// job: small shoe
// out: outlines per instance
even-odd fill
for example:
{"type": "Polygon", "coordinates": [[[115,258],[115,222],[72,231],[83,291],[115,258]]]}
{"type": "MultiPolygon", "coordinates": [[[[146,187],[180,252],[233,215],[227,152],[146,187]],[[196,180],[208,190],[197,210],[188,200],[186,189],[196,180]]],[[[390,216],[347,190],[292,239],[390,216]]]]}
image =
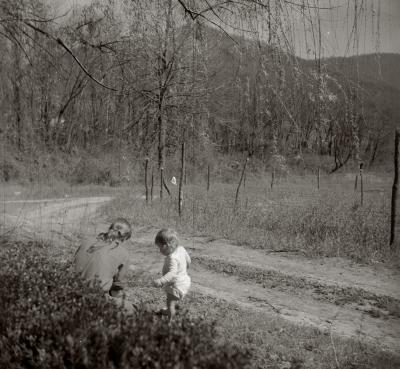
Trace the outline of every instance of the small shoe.
{"type": "Polygon", "coordinates": [[[161,309],[155,312],[156,315],[163,316],[167,316],[168,314],[168,310],[164,308],[165,309],[161,309]]]}

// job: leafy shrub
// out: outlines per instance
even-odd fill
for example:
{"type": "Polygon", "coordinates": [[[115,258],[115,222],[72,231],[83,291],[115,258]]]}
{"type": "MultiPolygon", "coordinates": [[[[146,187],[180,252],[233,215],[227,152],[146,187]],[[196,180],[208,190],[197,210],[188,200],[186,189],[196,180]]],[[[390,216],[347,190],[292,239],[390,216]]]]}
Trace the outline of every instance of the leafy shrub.
{"type": "Polygon", "coordinates": [[[70,270],[69,264],[48,260],[46,246],[33,244],[11,243],[4,239],[0,243],[0,274],[2,282],[0,288],[0,367],[9,369],[30,368],[89,368],[103,369],[114,368],[238,368],[246,366],[245,355],[229,347],[219,347],[214,345],[215,329],[209,323],[184,316],[169,327],[166,321],[145,310],[131,316],[126,315],[123,310],[104,297],[100,288],[90,288],[80,281],[70,270]]]}

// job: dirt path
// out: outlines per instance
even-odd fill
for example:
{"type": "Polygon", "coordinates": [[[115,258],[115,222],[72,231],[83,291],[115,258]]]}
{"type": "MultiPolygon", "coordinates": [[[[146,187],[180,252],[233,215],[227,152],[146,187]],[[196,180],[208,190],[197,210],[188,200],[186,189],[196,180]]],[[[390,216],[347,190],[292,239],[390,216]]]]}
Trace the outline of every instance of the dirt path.
{"type": "Polygon", "coordinates": [[[41,200],[7,201],[3,203],[3,208],[6,209],[0,222],[7,231],[12,232],[24,237],[30,237],[31,235],[48,240],[52,242],[56,241],[75,240],[86,235],[92,235],[98,233],[98,222],[93,216],[101,205],[113,199],[108,196],[99,196],[96,197],[49,199],[41,200]]]}
{"type": "MultiPolygon", "coordinates": [[[[224,256],[229,261],[266,270],[277,270],[284,275],[288,272],[295,276],[317,280],[323,287],[326,277],[322,272],[322,260],[315,269],[311,260],[298,260],[299,269],[295,271],[294,266],[295,259],[288,258],[285,265],[285,258],[281,256],[267,255],[219,241],[214,241],[213,246],[218,245],[218,250],[204,246],[208,239],[195,238],[193,246],[193,239],[182,238],[182,243],[186,245],[194,259],[193,267],[190,271],[194,290],[218,298],[233,302],[246,309],[265,313],[266,317],[271,318],[279,317],[300,325],[304,324],[345,337],[352,337],[396,352],[400,351],[400,321],[399,317],[384,314],[375,317],[370,314],[367,306],[360,306],[349,304],[337,305],[316,299],[308,292],[296,294],[286,280],[277,288],[269,288],[226,273],[216,273],[196,262],[196,255],[200,254],[209,258],[224,256]]],[[[135,240],[132,244],[132,261],[139,267],[156,274],[161,270],[162,262],[153,244],[153,239],[156,229],[144,228],[136,232],[135,240]]],[[[324,267],[327,272],[329,284],[334,283],[338,286],[342,283],[347,286],[347,279],[354,277],[367,289],[361,291],[376,291],[376,285],[379,281],[374,280],[375,270],[368,272],[368,268],[360,267],[362,272],[358,274],[356,266],[353,270],[342,268],[337,264],[331,268],[329,260],[324,267]],[[334,280],[334,271],[338,271],[338,281],[334,280]],[[367,277],[366,282],[362,280],[364,273],[367,277]],[[369,280],[373,281],[372,285],[367,284],[369,280]]],[[[397,297],[392,281],[386,279],[393,273],[398,279],[398,275],[393,271],[386,271],[387,275],[383,278],[379,296],[386,296],[394,293],[397,297]]]]}
{"type": "MultiPolygon", "coordinates": [[[[315,260],[310,260],[293,255],[267,254],[260,251],[232,245],[228,241],[203,238],[182,237],[181,241],[188,249],[194,260],[190,273],[195,291],[235,303],[245,310],[261,312],[269,319],[279,317],[296,324],[312,326],[322,330],[332,331],[336,335],[355,338],[395,352],[400,352],[400,312],[396,312],[400,298],[400,275],[399,271],[378,267],[359,266],[338,258],[315,260]],[[345,299],[332,300],[326,297],[327,291],[345,299]],[[380,302],[380,306],[374,308],[377,314],[371,314],[371,305],[375,300],[380,302]],[[259,274],[266,275],[266,283],[260,281],[259,274]],[[352,303],[353,296],[358,300],[352,303]],[[269,283],[272,278],[274,283],[269,283]]],[[[63,239],[74,243],[82,236],[95,234],[104,230],[107,225],[100,219],[95,217],[96,211],[109,197],[63,199],[32,203],[22,211],[7,213],[7,226],[25,232],[33,232],[52,241],[63,239]]],[[[163,262],[152,243],[157,229],[150,227],[142,227],[135,230],[130,249],[133,263],[137,269],[142,269],[155,275],[159,273],[163,262]]]]}

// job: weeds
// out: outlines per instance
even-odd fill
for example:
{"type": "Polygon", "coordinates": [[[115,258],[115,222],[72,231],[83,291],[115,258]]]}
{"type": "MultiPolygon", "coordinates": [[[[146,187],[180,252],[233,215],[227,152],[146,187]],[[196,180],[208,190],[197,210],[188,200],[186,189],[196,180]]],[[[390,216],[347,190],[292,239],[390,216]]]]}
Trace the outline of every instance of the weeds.
{"type": "Polygon", "coordinates": [[[352,191],[344,194],[345,185],[330,184],[325,190],[318,191],[297,179],[295,183],[289,182],[272,192],[268,190],[265,182],[255,181],[247,184],[245,192],[241,194],[241,199],[237,211],[233,211],[235,185],[223,184],[214,184],[211,191],[207,192],[199,186],[187,186],[184,190],[185,197],[182,218],[178,218],[176,193],[160,202],[157,198],[147,207],[142,199],[127,192],[121,194],[115,201],[107,206],[106,213],[111,216],[122,213],[135,223],[140,225],[169,226],[173,225],[181,232],[229,239],[250,247],[271,250],[299,251],[311,257],[329,256],[347,257],[360,262],[379,262],[392,260],[393,255],[388,245],[389,213],[389,192],[369,193],[364,206],[360,207],[352,191]]]}

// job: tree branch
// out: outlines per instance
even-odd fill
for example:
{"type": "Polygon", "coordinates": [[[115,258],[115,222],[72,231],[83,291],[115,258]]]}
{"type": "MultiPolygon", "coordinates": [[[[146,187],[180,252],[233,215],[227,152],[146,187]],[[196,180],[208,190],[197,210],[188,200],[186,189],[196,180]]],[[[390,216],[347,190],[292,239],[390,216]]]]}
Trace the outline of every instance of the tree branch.
{"type": "Polygon", "coordinates": [[[112,91],[117,91],[117,89],[108,86],[104,84],[94,77],[85,67],[79,60],[68,46],[59,38],[57,38],[53,36],[47,32],[35,26],[29,22],[24,21],[23,23],[34,30],[58,43],[62,48],[68,52],[78,65],[89,78],[102,87],[112,91]]]}

